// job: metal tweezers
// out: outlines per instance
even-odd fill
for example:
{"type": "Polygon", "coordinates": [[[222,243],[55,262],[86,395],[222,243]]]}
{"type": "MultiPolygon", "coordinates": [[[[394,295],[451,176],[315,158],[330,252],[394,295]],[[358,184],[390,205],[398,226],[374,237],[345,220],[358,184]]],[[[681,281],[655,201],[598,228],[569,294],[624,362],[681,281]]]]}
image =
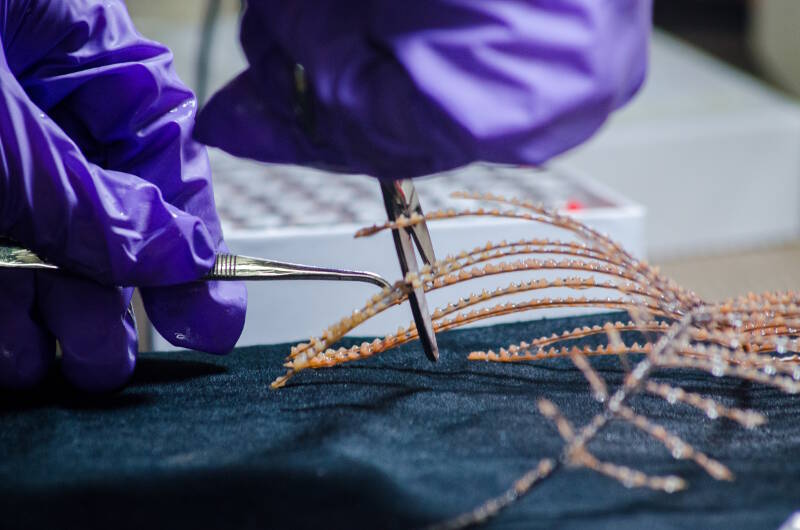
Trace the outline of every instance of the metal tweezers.
{"type": "MultiPolygon", "coordinates": [[[[201,280],[330,280],[363,282],[390,289],[393,285],[378,274],[370,272],[317,267],[278,261],[222,253],[217,255],[212,270],[201,280]]],[[[425,263],[434,264],[435,257],[428,229],[424,221],[410,227],[392,230],[403,279],[410,272],[418,273],[418,267],[411,239],[415,242],[425,263]]],[[[402,215],[409,217],[414,213],[423,214],[413,183],[409,180],[380,183],[389,220],[393,221],[402,215]]],[[[433,361],[438,360],[438,351],[430,315],[422,287],[416,288],[410,287],[409,300],[420,340],[427,357],[433,361]]],[[[58,266],[46,262],[30,251],[7,239],[0,237],[0,268],[14,268],[48,270],[59,270],[58,266]]]]}
{"type": "MultiPolygon", "coordinates": [[[[391,287],[391,283],[379,275],[370,272],[323,268],[224,253],[219,253],[216,257],[212,270],[200,279],[204,281],[219,280],[326,280],[352,281],[370,283],[383,288],[391,287]]],[[[0,268],[15,268],[49,270],[59,270],[58,266],[45,262],[32,252],[6,239],[0,238],[0,268]]]]}

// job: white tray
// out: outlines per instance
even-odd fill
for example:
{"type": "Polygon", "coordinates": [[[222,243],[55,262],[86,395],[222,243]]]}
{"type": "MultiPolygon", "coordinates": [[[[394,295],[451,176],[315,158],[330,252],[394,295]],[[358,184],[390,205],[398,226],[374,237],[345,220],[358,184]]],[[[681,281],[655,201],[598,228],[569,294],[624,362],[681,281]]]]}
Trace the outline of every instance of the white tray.
{"type": "MultiPolygon", "coordinates": [[[[304,168],[258,164],[237,160],[215,151],[212,155],[217,203],[229,247],[234,253],[314,265],[374,271],[392,281],[399,278],[399,268],[390,233],[382,233],[370,238],[353,239],[356,229],[386,220],[377,183],[371,177],[333,174],[304,168]]],[[[453,190],[485,191],[539,201],[556,208],[578,208],[570,214],[618,240],[633,253],[642,257],[644,249],[644,208],[574,172],[555,166],[546,171],[529,168],[477,164],[433,178],[416,181],[423,209],[464,208],[475,203],[448,197],[453,190]]],[[[376,291],[374,286],[353,283],[280,281],[250,283],[247,322],[239,345],[247,345],[304,340],[360,306],[376,291]]],[[[543,225],[504,219],[464,218],[428,223],[438,258],[488,242],[536,237],[565,238],[564,232],[543,225]]],[[[428,301],[431,310],[468,293],[507,284],[511,279],[494,277],[452,287],[429,294],[428,301]]],[[[394,308],[354,330],[355,335],[378,335],[409,324],[412,319],[409,308],[394,308]]],[[[496,322],[576,314],[579,310],[558,310],[509,316],[496,322]]],[[[168,343],[154,332],[152,345],[156,350],[171,349],[168,343]]],[[[548,296],[567,296],[575,293],[553,291],[548,296]]],[[[591,297],[591,290],[580,293],[591,297]]]]}

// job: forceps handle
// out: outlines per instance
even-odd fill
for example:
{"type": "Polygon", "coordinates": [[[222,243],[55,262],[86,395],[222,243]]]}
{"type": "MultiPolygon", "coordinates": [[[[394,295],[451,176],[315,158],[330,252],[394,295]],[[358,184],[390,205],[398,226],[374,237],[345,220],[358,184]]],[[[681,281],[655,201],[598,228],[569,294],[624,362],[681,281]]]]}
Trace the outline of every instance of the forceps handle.
{"type": "MultiPolygon", "coordinates": [[[[364,282],[384,288],[392,288],[391,284],[379,275],[369,272],[324,268],[229,254],[217,254],[213,269],[201,279],[206,280],[330,280],[364,282]]],[[[58,270],[57,266],[42,261],[36,254],[24,248],[3,242],[0,246],[0,268],[10,268],[58,270]]]]}
{"type": "Polygon", "coordinates": [[[213,269],[202,279],[209,280],[323,280],[352,281],[369,283],[384,288],[392,288],[391,284],[379,275],[370,272],[323,268],[278,261],[228,254],[218,254],[213,269]]]}

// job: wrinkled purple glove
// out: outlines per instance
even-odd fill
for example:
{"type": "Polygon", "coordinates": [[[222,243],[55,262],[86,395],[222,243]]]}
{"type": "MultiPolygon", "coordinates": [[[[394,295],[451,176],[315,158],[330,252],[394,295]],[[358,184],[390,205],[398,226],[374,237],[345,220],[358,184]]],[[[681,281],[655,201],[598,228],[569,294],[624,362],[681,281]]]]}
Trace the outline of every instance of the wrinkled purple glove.
{"type": "Polygon", "coordinates": [[[137,349],[135,324],[129,306],[133,288],[116,286],[141,286],[148,315],[160,333],[175,345],[217,353],[230,351],[242,331],[247,295],[242,283],[184,283],[198,278],[211,269],[216,251],[225,249],[214,203],[206,151],[189,138],[197,102],[172,69],[170,51],[142,37],[135,30],[120,0],[0,0],[0,233],[17,240],[46,259],[91,280],[61,274],[25,271],[0,272],[0,387],[26,387],[40,380],[54,357],[56,338],[63,350],[63,373],[75,386],[92,391],[105,391],[123,386],[133,371],[137,349]]]}
{"type": "Polygon", "coordinates": [[[375,0],[352,2],[333,0],[250,0],[242,24],[241,39],[250,67],[217,94],[200,113],[194,137],[235,154],[265,161],[309,164],[391,178],[416,176],[449,169],[477,160],[536,165],[582,142],[597,130],[611,112],[631,98],[645,78],[652,0],[375,0]],[[298,99],[292,74],[294,63],[302,64],[311,83],[310,112],[296,113],[298,99]]]}

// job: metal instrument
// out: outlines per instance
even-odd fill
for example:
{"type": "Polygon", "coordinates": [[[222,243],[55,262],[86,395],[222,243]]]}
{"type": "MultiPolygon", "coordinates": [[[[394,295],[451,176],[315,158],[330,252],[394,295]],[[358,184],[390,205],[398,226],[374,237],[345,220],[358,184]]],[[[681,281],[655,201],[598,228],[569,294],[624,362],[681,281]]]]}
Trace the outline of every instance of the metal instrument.
{"type": "MultiPolygon", "coordinates": [[[[364,282],[383,288],[391,288],[392,284],[381,276],[371,272],[318,267],[230,254],[217,254],[213,268],[202,280],[325,280],[364,282]]],[[[424,221],[412,226],[393,230],[394,242],[403,278],[410,272],[417,273],[419,269],[414,249],[415,243],[425,264],[433,264],[436,260],[429,232],[424,221]]],[[[422,211],[416,191],[411,180],[381,182],[381,189],[389,221],[394,221],[402,215],[409,217],[415,213],[422,215],[422,211]]],[[[438,360],[438,349],[423,287],[411,288],[409,292],[409,301],[419,337],[426,355],[432,361],[438,360]]],[[[0,237],[0,268],[14,268],[48,270],[59,270],[58,266],[46,262],[30,251],[9,240],[0,237]]]]}
{"type": "MultiPolygon", "coordinates": [[[[391,288],[391,283],[377,274],[370,272],[316,267],[230,254],[218,254],[212,270],[204,276],[202,280],[328,280],[364,282],[384,288],[391,288]]],[[[49,270],[59,270],[58,266],[45,262],[32,252],[5,239],[0,239],[0,268],[15,268],[49,270]]]]}
{"type": "MultiPolygon", "coordinates": [[[[417,273],[419,269],[412,240],[416,245],[424,262],[429,265],[433,264],[436,260],[427,224],[423,221],[406,228],[392,230],[394,241],[403,278],[410,272],[417,273]]],[[[381,188],[389,221],[394,221],[402,215],[409,217],[414,213],[422,215],[422,210],[417,193],[411,180],[401,180],[397,181],[381,181],[381,188]]],[[[423,287],[412,288],[408,297],[420,341],[427,357],[433,362],[438,360],[438,348],[423,287]]]]}

